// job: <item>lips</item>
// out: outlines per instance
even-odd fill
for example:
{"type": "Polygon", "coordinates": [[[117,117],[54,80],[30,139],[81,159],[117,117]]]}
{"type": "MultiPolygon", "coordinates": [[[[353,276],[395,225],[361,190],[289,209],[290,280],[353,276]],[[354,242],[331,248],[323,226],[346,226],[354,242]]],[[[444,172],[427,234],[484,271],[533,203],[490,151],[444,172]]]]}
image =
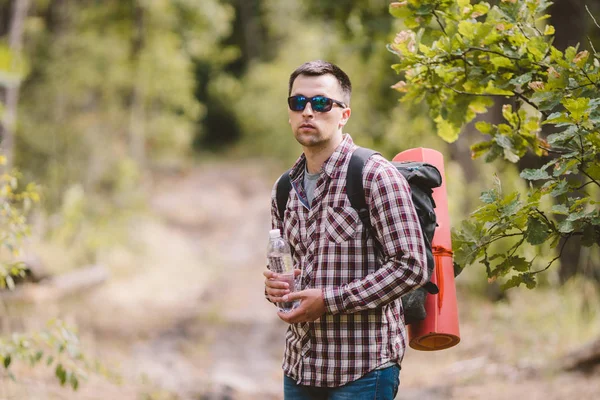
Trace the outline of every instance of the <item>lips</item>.
{"type": "Polygon", "coordinates": [[[300,125],[300,128],[311,129],[315,129],[315,126],[309,123],[304,123],[300,125]]]}

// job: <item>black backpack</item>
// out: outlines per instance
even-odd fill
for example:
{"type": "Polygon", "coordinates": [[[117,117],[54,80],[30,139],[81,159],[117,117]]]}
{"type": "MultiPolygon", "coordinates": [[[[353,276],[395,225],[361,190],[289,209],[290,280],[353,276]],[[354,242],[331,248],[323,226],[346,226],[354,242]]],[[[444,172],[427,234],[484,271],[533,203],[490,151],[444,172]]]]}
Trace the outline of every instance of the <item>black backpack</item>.
{"type": "MultiPolygon", "coordinates": [[[[435,264],[432,248],[432,240],[437,224],[434,210],[435,204],[432,195],[433,188],[439,187],[442,182],[441,174],[435,166],[424,162],[391,162],[405,178],[410,186],[414,205],[417,213],[424,238],[426,252],[428,275],[432,276],[435,264]]],[[[352,206],[358,213],[367,234],[371,234],[372,229],[362,181],[363,169],[366,162],[377,151],[359,147],[353,153],[348,168],[346,183],[346,192],[352,206]]],[[[425,285],[402,296],[405,324],[410,324],[425,319],[426,311],[424,306],[427,293],[438,294],[438,287],[429,280],[425,285]]],[[[276,199],[280,218],[283,222],[284,215],[291,188],[289,170],[280,177],[276,191],[276,199]]],[[[381,247],[375,240],[377,248],[380,252],[381,247]]]]}

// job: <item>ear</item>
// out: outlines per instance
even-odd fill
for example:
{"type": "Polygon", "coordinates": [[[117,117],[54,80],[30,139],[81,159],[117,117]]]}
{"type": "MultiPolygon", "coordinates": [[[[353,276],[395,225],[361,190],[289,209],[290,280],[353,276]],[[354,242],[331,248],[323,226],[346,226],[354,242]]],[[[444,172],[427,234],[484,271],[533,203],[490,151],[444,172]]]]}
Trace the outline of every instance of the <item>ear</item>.
{"type": "Polygon", "coordinates": [[[342,117],[338,125],[339,127],[340,128],[344,126],[345,126],[349,119],[351,114],[351,109],[349,108],[345,108],[342,114],[342,117]]]}

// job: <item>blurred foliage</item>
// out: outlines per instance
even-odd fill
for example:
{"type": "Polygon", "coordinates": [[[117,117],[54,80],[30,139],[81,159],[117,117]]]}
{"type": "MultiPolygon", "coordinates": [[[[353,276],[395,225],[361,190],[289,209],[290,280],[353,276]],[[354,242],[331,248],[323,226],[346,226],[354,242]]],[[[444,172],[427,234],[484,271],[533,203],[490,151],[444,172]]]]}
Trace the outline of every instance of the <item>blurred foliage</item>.
{"type": "Polygon", "coordinates": [[[75,329],[60,321],[50,321],[46,329],[38,332],[19,334],[15,333],[8,337],[0,337],[0,362],[9,377],[14,380],[18,380],[10,369],[17,360],[27,363],[32,367],[43,364],[54,369],[54,375],[62,386],[68,385],[74,390],[78,389],[82,381],[86,379],[90,371],[101,372],[102,368],[99,364],[94,366],[85,358],[75,329]]]}
{"type": "MultiPolygon", "coordinates": [[[[39,202],[40,198],[35,184],[24,185],[19,181],[19,172],[15,171],[11,174],[3,173],[0,177],[0,290],[7,288],[13,290],[15,285],[14,277],[25,277],[25,271],[23,263],[17,260],[21,255],[21,249],[22,241],[30,232],[26,217],[34,204],[39,202]]],[[[6,163],[4,156],[0,156],[0,167],[6,163]]]]}
{"type": "MultiPolygon", "coordinates": [[[[389,21],[377,29],[376,35],[382,39],[378,42],[374,36],[372,20],[359,16],[367,12],[362,1],[352,2],[346,7],[330,7],[320,2],[283,2],[272,0],[263,0],[262,15],[267,22],[266,37],[272,40],[268,47],[274,46],[278,51],[262,55],[248,64],[246,72],[242,78],[223,77],[210,83],[212,98],[231,104],[243,135],[239,145],[239,154],[279,158],[289,164],[299,156],[299,148],[293,137],[287,119],[287,83],[291,72],[303,62],[313,59],[324,59],[339,64],[352,77],[353,93],[351,104],[353,112],[346,129],[360,145],[374,147],[390,157],[400,151],[417,144],[440,148],[446,146],[433,133],[433,128],[423,111],[421,105],[410,107],[397,103],[393,92],[388,88],[395,82],[389,66],[394,56],[385,50],[384,41],[392,36],[392,25],[389,21]],[[330,19],[330,13],[336,13],[338,9],[345,11],[338,18],[330,19]],[[328,12],[319,12],[323,6],[328,12]],[[350,26],[353,33],[347,34],[350,26]],[[280,24],[284,18],[287,24],[280,24]],[[368,46],[368,52],[363,51],[368,46]]],[[[386,3],[369,8],[374,13],[386,14],[386,3]]]]}
{"type": "MultiPolygon", "coordinates": [[[[186,166],[193,148],[204,158],[225,148],[225,156],[275,158],[288,165],[300,154],[287,121],[287,83],[290,72],[309,59],[325,59],[338,64],[353,78],[352,116],[346,129],[359,145],[375,148],[389,158],[410,147],[433,147],[446,155],[449,183],[465,184],[461,196],[451,197],[452,220],[461,220],[468,204],[479,195],[481,182],[496,174],[503,183],[502,194],[518,190],[522,199],[528,194],[516,168],[503,166],[499,160],[506,156],[513,162],[524,154],[527,145],[543,153],[536,143],[546,146],[537,131],[536,107],[553,106],[553,99],[544,97],[550,90],[538,90],[527,107],[521,105],[540,81],[553,91],[567,76],[555,68],[561,78],[544,81],[548,73],[545,54],[552,36],[545,19],[530,20],[537,10],[519,8],[522,2],[502,1],[472,4],[464,0],[436,0],[395,2],[391,11],[402,18],[389,18],[388,0],[345,0],[341,2],[257,0],[140,0],[77,1],[33,0],[25,25],[23,51],[17,58],[0,45],[0,66],[11,66],[13,73],[0,73],[0,82],[9,85],[16,71],[29,73],[21,87],[15,161],[25,179],[38,181],[43,203],[44,233],[50,253],[66,255],[57,264],[70,268],[94,261],[98,251],[124,239],[126,220],[145,207],[142,180],[153,168],[180,168],[186,166]],[[469,164],[441,139],[453,140],[476,114],[483,114],[492,104],[492,98],[521,97],[505,111],[511,121],[497,124],[481,119],[476,126],[493,135],[492,140],[474,147],[475,153],[497,161],[469,172],[469,164]],[[409,62],[419,63],[430,75],[418,75],[413,79],[436,77],[432,83],[404,87],[411,79],[409,62]],[[396,67],[405,83],[399,83],[390,65],[397,63],[396,52],[406,57],[396,67]],[[401,103],[392,87],[406,93],[401,103]],[[510,86],[524,90],[509,97],[510,86]],[[461,87],[460,78],[465,78],[473,85],[461,87]],[[487,51],[475,49],[480,46],[498,46],[487,51]],[[392,53],[384,44],[391,43],[392,53]]],[[[492,242],[492,252],[509,252],[514,243],[509,240],[492,242]]],[[[0,2],[0,18],[9,21],[11,1],[0,2]]],[[[526,251],[519,257],[546,261],[544,256],[526,251]]],[[[553,206],[544,195],[540,197],[539,207],[553,206]]],[[[576,171],[578,165],[570,164],[565,171],[576,171]]],[[[565,206],[581,207],[575,200],[565,206]]],[[[550,3],[540,1],[538,9],[550,3]]]]}
{"type": "MultiPolygon", "coordinates": [[[[145,210],[144,177],[154,168],[184,168],[192,154],[192,139],[203,132],[200,122],[206,113],[206,107],[197,97],[197,90],[218,75],[209,74],[198,81],[197,69],[202,64],[214,72],[238,56],[235,47],[223,48],[220,41],[232,31],[233,8],[220,0],[96,1],[52,1],[32,1],[25,22],[22,53],[16,55],[0,45],[0,66],[5,66],[0,81],[5,87],[24,75],[19,95],[15,163],[27,181],[38,181],[43,206],[35,216],[42,223],[35,223],[47,240],[36,249],[55,266],[59,264],[62,271],[95,262],[97,252],[125,239],[127,219],[137,212],[145,210]]],[[[14,1],[0,2],[0,18],[10,23],[14,1]]]]}
{"type": "Polygon", "coordinates": [[[494,188],[481,194],[482,205],[454,236],[455,260],[461,267],[478,262],[485,264],[489,279],[508,277],[503,287],[508,288],[524,284],[530,288],[536,287],[536,275],[548,269],[559,257],[566,242],[577,235],[587,247],[600,245],[600,213],[597,200],[600,184],[600,146],[598,105],[600,101],[600,54],[570,47],[563,53],[551,45],[555,31],[552,25],[542,23],[550,16],[544,13],[550,2],[535,0],[504,0],[494,7],[485,2],[471,3],[467,0],[409,0],[390,4],[390,13],[403,20],[408,29],[399,32],[388,48],[401,60],[393,67],[404,76],[395,86],[406,102],[427,102],[431,119],[436,121],[439,135],[447,141],[456,141],[463,126],[493,105],[492,97],[506,97],[514,100],[514,106],[507,104],[502,107],[503,123],[496,124],[480,121],[474,125],[487,138],[471,147],[473,157],[484,157],[487,162],[502,158],[515,164],[529,151],[547,162],[540,168],[521,171],[521,177],[529,182],[542,181],[540,185],[531,184],[525,200],[516,192],[505,192],[499,180],[494,188]],[[540,268],[537,258],[560,244],[559,254],[540,268]],[[509,243],[508,251],[489,253],[490,245],[498,240],[509,243]],[[557,130],[546,139],[540,135],[542,124],[553,125],[557,130]],[[522,249],[536,248],[535,255],[526,255],[522,249]]]}
{"type": "MultiPolygon", "coordinates": [[[[87,372],[94,369],[81,352],[79,340],[75,330],[66,326],[62,321],[50,321],[47,329],[40,332],[14,333],[5,337],[0,335],[0,364],[10,379],[17,380],[11,369],[14,360],[22,360],[33,366],[41,362],[55,369],[55,374],[61,385],[69,384],[75,391],[79,387],[80,381],[87,376],[87,372]]],[[[30,231],[26,218],[27,214],[35,203],[39,203],[40,198],[36,186],[31,183],[24,186],[20,183],[20,174],[16,170],[12,174],[4,173],[0,178],[0,234],[1,238],[0,259],[0,292],[5,289],[14,290],[15,286],[15,278],[24,278],[26,274],[26,266],[18,259],[21,255],[23,241],[30,231]]],[[[0,155],[0,165],[4,165],[6,159],[0,155]]]]}
{"type": "Polygon", "coordinates": [[[25,174],[34,176],[46,189],[47,206],[54,209],[59,208],[63,190],[76,183],[81,183],[89,195],[115,186],[120,163],[133,159],[142,168],[145,160],[151,165],[180,163],[190,149],[190,143],[204,109],[195,96],[195,62],[211,61],[218,64],[223,57],[218,44],[220,38],[228,33],[232,10],[216,1],[163,0],[151,2],[123,1],[42,2],[38,4],[27,20],[26,29],[27,44],[24,50],[33,70],[24,84],[21,95],[17,163],[22,166],[25,174]],[[138,151],[146,156],[140,159],[134,148],[137,134],[142,136],[138,151]]]}

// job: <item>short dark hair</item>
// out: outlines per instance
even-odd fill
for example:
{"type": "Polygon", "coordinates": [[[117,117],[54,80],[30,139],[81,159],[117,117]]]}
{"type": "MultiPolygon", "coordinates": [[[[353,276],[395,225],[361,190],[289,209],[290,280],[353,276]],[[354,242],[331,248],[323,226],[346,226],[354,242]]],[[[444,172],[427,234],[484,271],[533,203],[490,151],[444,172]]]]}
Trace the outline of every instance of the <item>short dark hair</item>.
{"type": "Polygon", "coordinates": [[[351,82],[347,74],[339,67],[331,63],[320,60],[316,60],[307,62],[298,67],[290,76],[289,81],[288,96],[291,95],[292,86],[296,78],[301,75],[312,76],[319,76],[329,74],[333,75],[337,80],[342,90],[344,97],[343,101],[348,105],[349,105],[352,88],[351,82]]]}

